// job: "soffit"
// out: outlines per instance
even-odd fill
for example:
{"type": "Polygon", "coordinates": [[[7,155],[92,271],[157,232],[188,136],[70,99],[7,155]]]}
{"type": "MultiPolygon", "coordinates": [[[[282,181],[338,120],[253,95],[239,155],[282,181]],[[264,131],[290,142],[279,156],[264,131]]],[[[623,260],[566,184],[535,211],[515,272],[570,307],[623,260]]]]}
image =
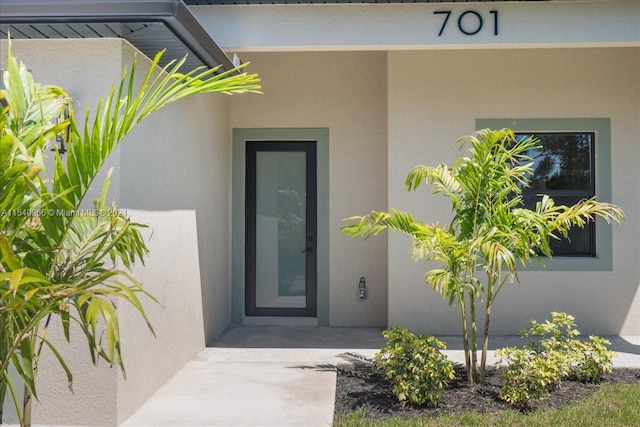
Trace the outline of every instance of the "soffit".
{"type": "Polygon", "coordinates": [[[12,39],[89,38],[124,38],[151,59],[162,49],[167,49],[159,65],[164,66],[170,61],[188,55],[184,70],[188,70],[200,66],[211,68],[221,65],[224,70],[233,68],[232,62],[203,28],[182,0],[3,0],[0,4],[0,35],[5,38],[10,33],[12,39]]]}

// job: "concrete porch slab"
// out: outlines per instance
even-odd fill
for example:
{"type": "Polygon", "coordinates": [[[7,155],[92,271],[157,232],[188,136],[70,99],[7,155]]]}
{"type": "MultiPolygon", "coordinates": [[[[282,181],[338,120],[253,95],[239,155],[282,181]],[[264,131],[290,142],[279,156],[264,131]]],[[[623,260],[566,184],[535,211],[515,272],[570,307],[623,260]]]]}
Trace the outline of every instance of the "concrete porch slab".
{"type": "Polygon", "coordinates": [[[293,363],[263,362],[214,362],[195,360],[190,362],[121,426],[287,426],[332,425],[336,374],[332,368],[327,369],[299,366],[293,363]]]}

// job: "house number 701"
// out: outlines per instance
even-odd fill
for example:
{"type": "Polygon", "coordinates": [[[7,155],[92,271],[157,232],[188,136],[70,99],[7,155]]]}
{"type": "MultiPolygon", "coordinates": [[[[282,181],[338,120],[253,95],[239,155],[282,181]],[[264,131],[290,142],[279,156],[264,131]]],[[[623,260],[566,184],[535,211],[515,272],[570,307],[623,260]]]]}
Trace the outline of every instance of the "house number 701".
{"type": "MultiPolygon", "coordinates": [[[[478,33],[482,30],[484,23],[482,15],[474,10],[468,10],[463,12],[458,16],[457,25],[459,31],[466,35],[474,35],[478,33]]],[[[445,17],[439,32],[437,36],[442,36],[443,33],[452,14],[452,11],[448,10],[446,11],[433,11],[434,15],[445,15],[445,17]]],[[[493,17],[493,34],[497,36],[498,34],[498,10],[492,10],[489,12],[493,17]]]]}

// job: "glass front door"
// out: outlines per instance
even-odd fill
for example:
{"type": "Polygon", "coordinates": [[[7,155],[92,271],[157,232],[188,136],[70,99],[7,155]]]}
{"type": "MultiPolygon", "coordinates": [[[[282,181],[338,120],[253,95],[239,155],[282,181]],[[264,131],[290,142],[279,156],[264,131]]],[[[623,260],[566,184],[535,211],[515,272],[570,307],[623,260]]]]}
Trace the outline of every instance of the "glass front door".
{"type": "Polygon", "coordinates": [[[316,147],[315,142],[285,142],[260,141],[247,143],[246,150],[246,261],[245,314],[251,316],[271,316],[316,317],[316,311],[316,147]]]}

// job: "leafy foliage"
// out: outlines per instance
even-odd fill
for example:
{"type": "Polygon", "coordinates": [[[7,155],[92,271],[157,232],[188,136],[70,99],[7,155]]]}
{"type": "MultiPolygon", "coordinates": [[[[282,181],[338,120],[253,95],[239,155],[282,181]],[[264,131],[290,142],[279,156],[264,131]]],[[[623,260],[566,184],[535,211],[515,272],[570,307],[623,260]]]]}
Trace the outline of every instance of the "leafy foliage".
{"type": "Polygon", "coordinates": [[[0,91],[3,108],[0,117],[0,327],[0,420],[4,400],[8,395],[14,401],[21,426],[30,422],[30,395],[37,398],[36,379],[39,357],[44,346],[51,351],[65,372],[71,388],[73,377],[64,359],[46,335],[51,319],[58,318],[69,341],[71,323],[77,324],[87,340],[91,359],[96,364],[100,358],[125,372],[121,355],[119,325],[116,307],[118,303],[132,304],[146,319],[139,295],[152,298],[129,272],[134,262],[142,262],[147,250],[141,234],[142,224],[135,223],[116,207],[106,204],[109,178],[104,182],[102,193],[94,202],[94,210],[80,210],[90,186],[109,155],[129,131],[148,116],[169,103],[200,93],[212,92],[233,93],[259,90],[257,77],[234,70],[216,74],[219,70],[196,69],[185,74],[179,72],[184,60],[171,63],[159,72],[157,65],[162,53],[158,54],[140,86],[135,85],[135,61],[129,77],[125,70],[119,85],[113,87],[106,100],[100,100],[93,114],[87,109],[83,128],[77,123],[69,97],[62,88],[35,83],[27,68],[12,57],[9,43],[7,66],[3,78],[5,90],[0,91]],[[47,178],[44,165],[48,143],[57,137],[66,140],[69,148],[65,162],[57,150],[52,180],[47,178]],[[12,364],[25,384],[24,408],[19,407],[20,396],[8,373],[12,364]]]}
{"type": "Polygon", "coordinates": [[[504,376],[504,384],[499,397],[515,406],[524,406],[531,399],[540,397],[559,384],[563,380],[573,378],[585,383],[601,383],[604,373],[611,372],[614,353],[607,348],[610,342],[600,337],[590,335],[588,343],[576,338],[581,334],[575,327],[574,317],[565,313],[551,312],[551,319],[541,323],[534,320],[530,322],[530,328],[520,330],[521,338],[534,337],[534,341],[522,348],[508,347],[496,351],[501,363],[506,363],[507,367],[504,376]]]}
{"type": "Polygon", "coordinates": [[[501,358],[501,363],[506,360],[508,364],[503,376],[504,383],[500,393],[499,398],[517,407],[524,407],[529,400],[541,397],[561,383],[561,372],[565,364],[561,353],[554,352],[543,357],[528,349],[511,347],[497,350],[496,354],[501,358]]]}
{"type": "Polygon", "coordinates": [[[529,329],[522,329],[519,334],[523,337],[535,337],[535,341],[528,345],[530,349],[539,355],[545,355],[555,353],[563,355],[562,379],[573,378],[586,383],[600,383],[604,373],[611,372],[612,366],[612,359],[615,354],[606,347],[611,344],[608,340],[591,334],[588,341],[583,341],[576,338],[581,334],[576,328],[574,316],[560,312],[551,312],[551,319],[542,323],[532,320],[529,329]]]}
{"type": "Polygon", "coordinates": [[[375,357],[376,363],[384,372],[386,378],[393,384],[393,392],[402,403],[408,402],[419,405],[437,406],[449,381],[455,378],[453,363],[439,351],[446,348],[445,344],[432,336],[418,335],[411,333],[408,329],[396,327],[382,331],[387,343],[375,357]]]}
{"type": "Polygon", "coordinates": [[[434,167],[419,165],[412,169],[404,184],[408,191],[416,190],[423,184],[430,186],[434,193],[441,194],[449,200],[453,213],[452,221],[444,227],[438,223],[428,224],[414,218],[413,214],[392,209],[390,213],[374,211],[367,215],[347,218],[351,223],[342,228],[343,233],[355,237],[369,238],[389,229],[403,233],[412,239],[411,255],[415,260],[434,261],[441,265],[426,272],[425,280],[449,302],[459,305],[468,381],[474,384],[482,379],[486,364],[492,305],[506,281],[517,281],[518,263],[525,265],[533,259],[542,263],[541,255],[551,258],[550,239],[566,238],[572,226],[583,227],[598,217],[608,222],[620,222],[625,216],[617,206],[592,199],[583,200],[572,206],[557,205],[545,194],[533,210],[523,208],[522,189],[529,185],[533,160],[527,154],[540,147],[535,137],[517,138],[510,129],[493,130],[485,129],[460,139],[461,145],[470,144],[469,155],[459,158],[451,167],[444,164],[434,167]],[[477,339],[476,304],[479,300],[485,303],[482,353],[479,370],[477,360],[477,339]],[[477,274],[484,270],[484,282],[477,274]]]}

